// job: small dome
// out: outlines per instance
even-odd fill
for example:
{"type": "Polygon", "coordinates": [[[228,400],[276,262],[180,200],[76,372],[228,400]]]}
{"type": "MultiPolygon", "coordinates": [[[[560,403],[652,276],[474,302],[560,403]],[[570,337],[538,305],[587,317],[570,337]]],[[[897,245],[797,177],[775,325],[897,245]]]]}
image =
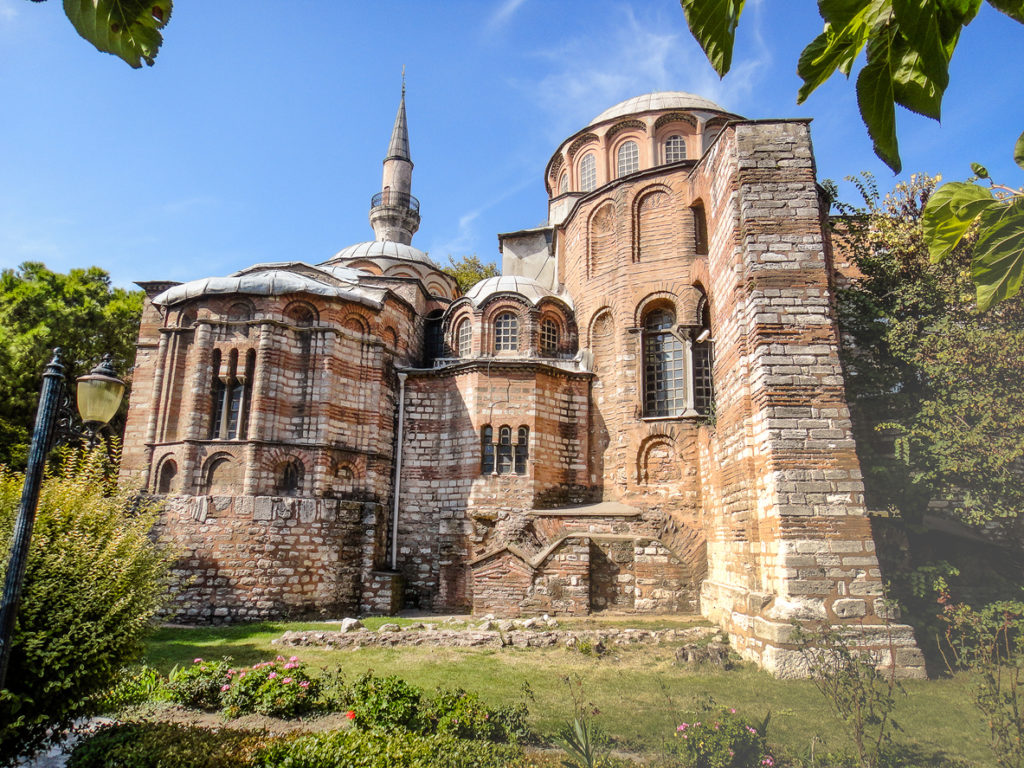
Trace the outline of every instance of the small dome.
{"type": "Polygon", "coordinates": [[[705,98],[689,93],[678,91],[660,91],[637,96],[619,103],[605,110],[587,124],[592,126],[605,121],[628,115],[652,111],[671,110],[701,110],[721,112],[732,114],[721,106],[705,98]]]}
{"type": "Polygon", "coordinates": [[[321,264],[333,264],[338,262],[359,259],[374,259],[378,258],[395,259],[417,262],[438,269],[437,265],[432,262],[426,253],[409,245],[391,241],[370,241],[352,245],[345,248],[321,264]]]}
{"type": "Polygon", "coordinates": [[[500,293],[516,293],[534,304],[546,297],[556,298],[571,307],[572,303],[568,295],[559,295],[554,293],[535,280],[521,276],[509,275],[507,276],[497,276],[485,279],[477,283],[469,289],[465,295],[475,307],[479,307],[489,299],[492,295],[500,293]]]}

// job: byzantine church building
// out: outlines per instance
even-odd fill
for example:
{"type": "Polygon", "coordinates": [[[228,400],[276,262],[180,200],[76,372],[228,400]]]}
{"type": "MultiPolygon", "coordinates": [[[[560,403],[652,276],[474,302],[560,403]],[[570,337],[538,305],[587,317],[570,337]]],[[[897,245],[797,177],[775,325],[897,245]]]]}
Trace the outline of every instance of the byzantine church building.
{"type": "Polygon", "coordinates": [[[454,280],[411,243],[420,222],[403,95],[368,216],[376,238],[344,248],[324,262],[289,261],[254,265],[226,277],[140,283],[146,292],[123,456],[122,478],[163,501],[159,532],[181,551],[174,618],[190,622],[392,613],[404,608],[503,615],[614,612],[702,614],[723,627],[737,652],[781,676],[805,672],[792,622],[819,621],[847,627],[861,648],[879,651],[906,675],[923,676],[923,661],[908,626],[890,622],[868,519],[838,354],[831,249],[806,120],[747,120],[691,93],[658,91],[615,104],[561,143],[543,170],[549,213],[543,226],[500,234],[501,276],[483,280],[462,294],[454,280]]]}

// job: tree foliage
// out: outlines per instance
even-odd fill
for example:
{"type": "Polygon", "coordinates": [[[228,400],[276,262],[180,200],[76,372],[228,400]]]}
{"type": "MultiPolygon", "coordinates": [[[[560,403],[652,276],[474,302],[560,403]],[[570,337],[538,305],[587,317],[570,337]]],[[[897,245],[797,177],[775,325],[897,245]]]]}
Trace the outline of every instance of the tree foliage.
{"type": "MultiPolygon", "coordinates": [[[[137,504],[136,500],[107,480],[114,472],[102,450],[71,458],[57,475],[46,478],[42,488],[12,645],[12,654],[5,687],[0,693],[0,765],[37,748],[76,718],[92,714],[98,706],[97,696],[112,684],[119,669],[142,652],[142,640],[167,589],[166,576],[172,557],[149,539],[156,513],[137,504]]],[[[9,551],[24,476],[0,469],[0,546],[5,554],[9,551]]],[[[6,572],[7,559],[0,561],[0,580],[6,572]]]]}
{"type": "Polygon", "coordinates": [[[973,307],[970,267],[979,236],[969,231],[940,263],[931,260],[923,231],[923,212],[935,187],[935,179],[916,175],[881,200],[871,176],[857,183],[864,197],[863,207],[839,206],[846,215],[836,229],[837,250],[845,250],[863,275],[837,294],[849,398],[871,506],[894,506],[909,515],[919,514],[938,501],[967,522],[977,524],[1024,514],[1024,371],[1024,297],[1019,295],[982,312],[973,307]]]}
{"type": "Polygon", "coordinates": [[[453,278],[457,281],[460,291],[464,293],[475,284],[481,280],[500,275],[497,267],[491,263],[483,264],[476,254],[463,255],[457,259],[451,255],[448,256],[449,266],[442,270],[453,278]]]}
{"type": "MultiPolygon", "coordinates": [[[[98,50],[117,56],[134,68],[141,68],[143,62],[152,67],[163,40],[160,30],[164,28],[171,16],[173,0],[63,0],[64,11],[79,35],[94,45],[98,50]]],[[[46,0],[32,0],[37,3],[46,0]]]]}
{"type": "Polygon", "coordinates": [[[88,372],[106,352],[112,353],[116,370],[126,374],[134,360],[134,346],[141,314],[143,294],[112,287],[107,273],[100,268],[74,269],[65,275],[50,271],[41,263],[27,262],[16,268],[0,271],[0,383],[0,464],[23,466],[35,417],[43,369],[56,346],[63,348],[68,380],[88,372]]]}
{"type": "MultiPolygon", "coordinates": [[[[849,78],[862,51],[866,59],[856,78],[857,105],[878,157],[897,173],[902,169],[896,130],[896,105],[939,121],[943,94],[949,82],[949,66],[962,30],[976,17],[983,0],[818,0],[818,11],[824,22],[824,31],[807,45],[798,59],[797,72],[803,81],[796,100],[800,103],[838,71],[849,78]]],[[[1024,282],[1024,194],[999,184],[988,188],[968,182],[947,185],[937,191],[926,217],[926,233],[935,260],[946,255],[973,222],[978,221],[979,236],[971,271],[977,290],[978,309],[986,310],[995,302],[1017,294],[1024,282]]],[[[680,0],[689,28],[718,74],[723,77],[730,69],[735,34],[744,5],[743,0],[680,0]]],[[[987,0],[988,4],[1018,22],[1024,24],[1024,0],[987,0]]],[[[1024,132],[1016,143],[1015,160],[1024,169],[1024,132]]],[[[985,169],[974,163],[975,174],[987,179],[985,169]]]]}

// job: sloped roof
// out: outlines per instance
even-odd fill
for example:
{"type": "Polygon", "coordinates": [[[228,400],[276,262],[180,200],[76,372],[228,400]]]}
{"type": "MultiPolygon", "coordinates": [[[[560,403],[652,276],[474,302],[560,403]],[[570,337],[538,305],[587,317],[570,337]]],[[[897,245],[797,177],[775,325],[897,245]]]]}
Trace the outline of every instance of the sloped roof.
{"type": "Polygon", "coordinates": [[[571,298],[567,295],[560,295],[551,291],[537,281],[527,277],[511,275],[486,278],[477,283],[468,290],[465,295],[478,308],[496,293],[515,293],[527,299],[531,304],[535,304],[545,297],[554,297],[572,307],[571,298]]]}
{"type": "Polygon", "coordinates": [[[403,260],[417,262],[438,269],[437,265],[433,263],[426,253],[409,245],[391,241],[368,241],[346,247],[324,262],[322,262],[322,266],[350,260],[383,258],[403,260]]]}
{"type": "Polygon", "coordinates": [[[605,110],[588,123],[589,127],[605,121],[623,116],[645,112],[675,109],[680,110],[703,110],[730,113],[725,108],[707,99],[697,95],[680,91],[660,91],[637,96],[626,100],[612,106],[605,110]]]}

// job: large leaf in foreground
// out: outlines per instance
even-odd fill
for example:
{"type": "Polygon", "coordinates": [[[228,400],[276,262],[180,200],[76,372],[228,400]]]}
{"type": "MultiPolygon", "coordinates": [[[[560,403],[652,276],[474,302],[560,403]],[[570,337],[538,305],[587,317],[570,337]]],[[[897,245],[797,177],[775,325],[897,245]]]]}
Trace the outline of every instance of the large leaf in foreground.
{"type": "Polygon", "coordinates": [[[935,263],[947,256],[958,244],[974,220],[983,208],[997,203],[988,189],[975,184],[963,182],[950,182],[937,189],[929,198],[922,215],[922,228],[931,261],[935,263]]]}
{"type": "Polygon", "coordinates": [[[730,70],[734,41],[738,22],[744,6],[744,0],[681,0],[681,5],[691,32],[704,51],[709,61],[719,76],[723,76],[730,70]]]}
{"type": "Polygon", "coordinates": [[[979,234],[972,263],[972,278],[977,288],[977,301],[979,310],[984,311],[997,301],[1011,297],[1019,292],[1024,281],[1024,197],[1018,196],[988,207],[980,213],[979,234]]]}
{"type": "Polygon", "coordinates": [[[140,68],[143,60],[148,65],[152,66],[163,39],[159,31],[165,26],[171,15],[173,0],[63,0],[65,12],[79,34],[100,50],[118,56],[134,68],[140,68]]]}

